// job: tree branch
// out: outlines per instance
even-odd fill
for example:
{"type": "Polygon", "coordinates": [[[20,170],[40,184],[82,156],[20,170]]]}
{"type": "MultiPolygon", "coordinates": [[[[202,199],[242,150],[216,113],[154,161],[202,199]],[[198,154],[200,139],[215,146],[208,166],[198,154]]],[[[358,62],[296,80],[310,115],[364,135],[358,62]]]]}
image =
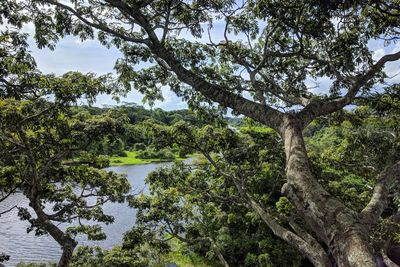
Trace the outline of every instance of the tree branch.
{"type": "Polygon", "coordinates": [[[144,44],[151,50],[153,54],[166,62],[170,68],[178,77],[181,81],[192,87],[201,94],[224,107],[229,107],[240,113],[263,123],[274,129],[278,129],[283,120],[283,114],[277,110],[259,103],[254,102],[230,91],[229,88],[225,88],[217,84],[210,83],[200,76],[184,67],[181,63],[160,41],[154,31],[153,27],[146,16],[142,12],[139,6],[135,4],[129,5],[122,1],[118,0],[107,0],[107,2],[121,10],[123,8],[125,14],[129,14],[148,35],[148,39],[133,38],[116,31],[103,24],[98,24],[88,20],[84,16],[74,9],[55,0],[44,0],[48,3],[62,8],[70,12],[83,22],[90,26],[108,33],[130,42],[144,44]]]}
{"type": "Polygon", "coordinates": [[[400,51],[395,53],[386,55],[379,59],[376,63],[371,66],[369,70],[362,75],[359,75],[352,78],[353,82],[346,95],[336,99],[330,101],[326,101],[326,99],[323,99],[312,101],[299,113],[300,118],[302,118],[305,127],[313,119],[317,117],[322,115],[326,115],[337,111],[341,109],[352,102],[361,88],[367,84],[384,66],[388,62],[392,62],[400,59],[400,51]]]}
{"type": "Polygon", "coordinates": [[[387,202],[389,191],[390,186],[397,182],[398,183],[396,188],[399,188],[400,180],[400,161],[395,164],[387,168],[379,174],[378,178],[378,182],[374,189],[373,195],[370,201],[360,214],[367,227],[371,228],[378,220],[384,210],[387,206],[387,202]]]}
{"type": "MultiPolygon", "coordinates": [[[[83,22],[88,25],[92,27],[113,35],[122,39],[126,41],[137,43],[146,44],[146,39],[136,38],[131,37],[123,34],[117,31],[112,29],[106,25],[104,24],[100,24],[92,22],[87,19],[81,14],[76,10],[71,7],[61,3],[55,0],[46,0],[44,1],[48,3],[57,6],[66,10],[70,12],[83,22]]],[[[113,3],[119,1],[110,1],[113,3]]]]}
{"type": "Polygon", "coordinates": [[[276,222],[274,218],[263,209],[256,201],[249,197],[249,201],[251,206],[268,226],[272,230],[275,235],[281,238],[291,245],[297,249],[304,255],[316,266],[331,266],[330,261],[325,251],[317,242],[312,245],[291,231],[285,228],[276,222]]]}
{"type": "Polygon", "coordinates": [[[251,209],[255,211],[273,232],[277,236],[284,240],[298,250],[312,262],[316,266],[330,266],[330,261],[324,249],[316,241],[311,244],[291,231],[280,225],[272,215],[258,204],[253,198],[250,194],[248,194],[241,184],[239,184],[236,178],[231,175],[225,173],[221,169],[208,153],[201,151],[203,154],[222,176],[232,180],[240,193],[251,208],[251,209]]]}
{"type": "Polygon", "coordinates": [[[2,215],[11,211],[18,206],[16,205],[14,205],[14,206],[6,210],[0,212],[0,218],[1,216],[2,215]]]}

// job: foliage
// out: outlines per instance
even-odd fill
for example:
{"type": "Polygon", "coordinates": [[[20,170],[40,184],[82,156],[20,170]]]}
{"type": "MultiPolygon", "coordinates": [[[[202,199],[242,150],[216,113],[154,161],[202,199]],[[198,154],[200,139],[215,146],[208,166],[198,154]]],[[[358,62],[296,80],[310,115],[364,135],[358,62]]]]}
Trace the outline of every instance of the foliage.
{"type": "MultiPolygon", "coordinates": [[[[361,149],[364,141],[375,145],[375,135],[392,144],[398,142],[385,132],[379,133],[367,129],[367,134],[352,135],[353,123],[342,122],[340,129],[321,129],[321,145],[311,143],[310,155],[316,151],[324,155],[320,163],[318,158],[310,168],[302,133],[305,127],[314,120],[341,110],[348,104],[373,103],[379,112],[389,113],[396,109],[398,101],[387,101],[391,93],[398,97],[398,85],[386,84],[385,64],[400,60],[400,51],[395,51],[376,59],[368,44],[380,39],[382,44],[393,46],[399,38],[399,1],[274,1],[160,1],[77,1],[31,0],[27,3],[8,0],[1,4],[1,14],[9,23],[20,26],[29,21],[35,24],[35,38],[39,48],[46,47],[54,48],[59,39],[69,35],[79,36],[83,40],[96,38],[106,47],[115,46],[123,55],[115,64],[119,82],[125,89],[113,91],[125,93],[133,88],[144,94],[150,104],[163,99],[162,90],[166,85],[201,115],[215,119],[229,108],[277,131],[283,138],[287,160],[285,168],[281,150],[273,156],[257,146],[266,145],[262,140],[252,141],[253,135],[242,139],[225,128],[220,131],[206,126],[199,132],[204,136],[198,136],[182,123],[172,128],[153,127],[161,131],[159,140],[151,140],[160,147],[170,147],[172,143],[200,151],[209,162],[204,169],[193,171],[179,165],[169,171],[160,171],[149,178],[159,188],[152,188],[154,196],[132,204],[142,206],[143,216],[146,210],[159,206],[169,210],[169,215],[160,208],[161,219],[174,222],[172,234],[179,235],[186,225],[180,222],[193,215],[196,220],[188,222],[195,227],[195,235],[214,234],[201,242],[200,248],[215,253],[222,262],[226,243],[239,250],[229,238],[233,234],[216,231],[230,226],[229,221],[221,219],[234,208],[205,201],[201,194],[196,201],[190,198],[192,187],[217,192],[217,196],[240,196],[243,203],[250,204],[277,235],[294,245],[318,265],[339,264],[354,266],[365,260],[371,267],[376,263],[367,236],[371,228],[384,214],[390,194],[381,194],[380,201],[372,201],[363,214],[359,213],[362,205],[350,206],[360,196],[364,205],[372,178],[366,170],[370,167],[374,172],[387,163],[376,156],[380,152],[370,148],[366,160],[361,149]],[[264,180],[272,176],[280,178],[272,184],[281,186],[299,218],[283,222],[290,209],[284,199],[277,202],[281,194],[270,194],[262,190],[277,189],[264,180]],[[293,225],[298,219],[302,222],[301,229],[310,234],[303,238],[293,225]],[[179,190],[174,183],[178,178],[190,180],[190,186],[179,181],[184,190],[179,190]],[[291,242],[282,232],[292,235],[298,242],[291,242]],[[325,89],[317,84],[322,80],[329,82],[325,89]],[[287,169],[287,182],[283,187],[282,176],[287,169]],[[354,239],[360,240],[361,246],[352,246],[354,239]],[[359,163],[354,172],[348,167],[359,163]],[[310,88],[310,82],[315,82],[318,88],[310,88]],[[283,212],[277,215],[276,206],[283,212]],[[186,197],[189,208],[185,210],[186,197]]],[[[99,85],[96,79],[72,73],[63,78],[76,77],[81,82],[55,91],[56,99],[69,102],[81,96],[80,84],[99,85]]],[[[257,255],[246,256],[247,262],[265,264],[276,259],[257,251],[257,255]]],[[[166,120],[165,114],[157,109],[154,116],[155,120],[166,120]]],[[[248,223],[242,213],[237,226],[248,223]]],[[[143,227],[158,228],[144,219],[143,227]]],[[[383,156],[391,160],[392,151],[383,145],[388,154],[383,156]]],[[[245,262],[241,256],[227,260],[245,262]]],[[[393,190],[386,184],[383,188],[388,192],[393,190]]],[[[134,144],[135,140],[129,140],[129,148],[134,144]]],[[[99,91],[89,90],[89,96],[99,91]]],[[[156,221],[159,215],[150,213],[156,221]]],[[[132,126],[129,131],[139,133],[132,126]]],[[[277,260],[286,260],[278,255],[277,260]]]]}
{"type": "Polygon", "coordinates": [[[168,149],[165,149],[157,150],[153,148],[148,148],[145,150],[138,151],[137,156],[138,158],[142,159],[146,159],[157,158],[163,160],[174,160],[175,158],[175,154],[168,149]]]}
{"type": "MultiPolygon", "coordinates": [[[[251,1],[240,3],[229,1],[205,2],[194,1],[189,3],[180,1],[172,3],[163,1],[143,2],[113,2],[106,5],[89,1],[71,1],[71,5],[50,0],[32,0],[20,13],[29,15],[29,20],[35,23],[35,37],[38,46],[54,48],[59,39],[68,35],[75,35],[83,40],[96,38],[106,47],[115,46],[124,56],[114,64],[121,83],[129,90],[133,87],[145,94],[145,99],[150,103],[163,99],[161,88],[166,85],[201,113],[204,106],[214,111],[228,106],[233,107],[235,112],[245,113],[254,119],[258,116],[243,108],[243,92],[247,92],[253,102],[287,110],[298,105],[306,106],[312,102],[320,102],[341,95],[341,90],[351,90],[355,78],[369,78],[361,82],[364,87],[361,93],[366,95],[374,83],[380,83],[385,75],[379,68],[369,75],[368,71],[373,65],[372,53],[367,45],[369,40],[382,39],[389,45],[398,39],[399,27],[397,1],[357,1],[350,3],[335,0],[328,3],[321,1],[251,1]],[[306,80],[311,78],[317,82],[319,78],[328,78],[333,81],[329,86],[329,91],[322,95],[312,93],[306,80]],[[235,94],[240,101],[231,101],[231,93],[235,94]],[[222,107],[216,108],[211,101],[219,102],[222,107]],[[214,89],[221,93],[220,97],[211,93],[214,89]],[[135,30],[128,30],[133,25],[135,30]],[[142,68],[136,68],[140,63],[142,68]]],[[[160,110],[156,110],[155,118],[164,120],[164,113],[160,110]]]]}
{"type": "Polygon", "coordinates": [[[145,150],[146,148],[145,144],[141,143],[136,143],[133,148],[133,149],[137,151],[140,150],[145,150]]]}
{"type": "Polygon", "coordinates": [[[99,247],[92,247],[82,246],[77,249],[71,261],[71,267],[90,267],[94,266],[99,267],[144,267],[148,265],[146,259],[141,256],[140,253],[130,250],[122,250],[120,246],[116,246],[110,250],[104,250],[99,247]]]}
{"type": "Polygon", "coordinates": [[[167,156],[157,154],[153,154],[154,157],[143,158],[139,158],[138,154],[142,151],[123,151],[125,152],[127,156],[125,157],[120,157],[116,156],[110,157],[110,165],[113,166],[129,165],[146,164],[153,162],[165,162],[177,160],[180,161],[187,159],[189,155],[186,154],[182,157],[179,155],[170,154],[170,150],[167,149],[169,156],[165,157],[167,156]]]}
{"type": "MultiPolygon", "coordinates": [[[[381,110],[375,110],[376,102],[369,106],[362,106],[350,112],[344,112],[312,124],[306,130],[307,142],[309,149],[309,156],[313,162],[315,174],[331,193],[338,197],[347,205],[359,211],[363,209],[371,197],[372,189],[377,182],[376,178],[381,170],[395,162],[400,160],[400,136],[399,113],[392,109],[383,114],[381,110]]],[[[370,234],[375,247],[379,249],[391,242],[398,243],[398,237],[400,233],[400,224],[390,217],[399,209],[399,194],[394,190],[383,218],[370,234]]],[[[386,98],[386,103],[390,103],[390,99],[386,98]]]]}
{"type": "MultiPolygon", "coordinates": [[[[160,124],[170,125],[179,121],[186,121],[193,125],[203,125],[205,121],[196,117],[195,114],[187,110],[165,111],[160,109],[150,110],[138,105],[126,103],[120,106],[99,108],[95,107],[80,106],[73,108],[74,112],[80,113],[84,117],[97,116],[106,114],[115,119],[119,119],[124,118],[123,121],[124,132],[119,133],[115,138],[104,138],[101,142],[97,142],[89,146],[88,150],[94,153],[112,156],[116,155],[122,157],[125,150],[134,150],[132,151],[146,150],[146,147],[152,143],[152,137],[148,135],[144,129],[143,124],[149,121],[160,124]]],[[[149,158],[165,158],[165,155],[153,155],[145,157],[149,158]]],[[[184,153],[179,155],[184,158],[184,153]]],[[[171,154],[168,159],[172,159],[171,154]]]]}
{"type": "Polygon", "coordinates": [[[131,188],[125,176],[101,170],[108,165],[108,160],[101,156],[87,151],[87,147],[106,138],[112,140],[117,133],[123,131],[122,122],[103,114],[97,117],[87,116],[72,111],[69,106],[85,95],[90,103],[95,95],[102,92],[109,92],[110,88],[107,82],[107,76],[98,77],[90,73],[86,74],[70,72],[58,77],[53,75],[42,75],[35,67],[35,63],[26,50],[25,37],[13,32],[2,32],[0,36],[0,51],[6,56],[1,60],[0,105],[0,187],[2,200],[17,190],[23,193],[29,201],[30,209],[18,207],[20,219],[29,221],[28,232],[33,231],[38,235],[49,234],[66,250],[75,248],[76,243],[73,238],[80,233],[86,234],[92,240],[104,239],[105,236],[97,222],[109,224],[113,222],[113,217],[103,213],[102,205],[108,201],[122,202],[131,188]],[[56,226],[60,222],[71,223],[65,233],[56,226]],[[45,99],[50,93],[55,98],[51,101],[45,99]]]}
{"type": "Polygon", "coordinates": [[[171,252],[163,256],[163,260],[164,262],[163,267],[166,264],[171,264],[173,263],[181,267],[212,267],[219,266],[218,263],[210,261],[204,258],[195,253],[188,248],[185,243],[173,239],[169,241],[171,246],[171,252]]]}
{"type": "Polygon", "coordinates": [[[122,157],[126,157],[129,155],[124,151],[119,151],[118,153],[117,151],[117,156],[122,157]]]}
{"type": "Polygon", "coordinates": [[[120,246],[116,246],[110,250],[105,250],[98,247],[92,247],[82,246],[78,247],[71,261],[71,267],[90,267],[94,266],[99,267],[138,267],[143,266],[163,267],[173,263],[179,266],[186,267],[197,266],[202,267],[217,266],[214,264],[210,265],[202,258],[192,252],[189,252],[185,246],[178,242],[174,242],[170,245],[174,247],[173,251],[167,254],[159,254],[146,245],[137,250],[128,250],[124,249],[120,246]]]}
{"type": "MultiPolygon", "coordinates": [[[[131,205],[139,209],[137,227],[126,235],[125,246],[131,247],[153,239],[160,241],[167,232],[186,245],[188,250],[217,261],[217,254],[214,250],[209,237],[217,243],[225,259],[233,266],[271,266],[282,265],[285,259],[292,264],[297,261],[281,251],[291,251],[272,235],[240,196],[231,178],[221,175],[221,170],[246,177],[246,188],[266,208],[276,207],[276,218],[285,224],[285,218],[296,217],[296,211],[286,197],[279,195],[279,180],[268,180],[277,175],[283,178],[284,162],[279,139],[271,129],[263,127],[241,127],[237,132],[227,129],[220,129],[207,126],[202,129],[198,129],[183,123],[168,127],[150,124],[148,131],[153,131],[158,145],[162,144],[170,146],[175,142],[183,146],[190,146],[194,149],[203,153],[204,160],[198,166],[175,165],[170,169],[160,169],[147,177],[151,192],[150,196],[139,196],[130,200],[131,205]],[[138,236],[147,236],[143,240],[131,237],[138,236]],[[247,174],[250,165],[253,176],[247,174]]],[[[337,124],[334,117],[330,123],[324,122],[315,123],[307,129],[307,141],[310,157],[313,161],[313,169],[319,179],[331,193],[340,198],[349,206],[361,210],[369,199],[376,174],[386,162],[396,160],[398,150],[385,148],[398,146],[398,124],[393,122],[393,117],[379,118],[364,110],[364,119],[353,126],[348,120],[337,124]],[[388,136],[392,136],[384,143],[378,142],[388,136]],[[369,164],[374,164],[375,168],[371,169],[369,164]],[[370,144],[371,149],[363,144],[370,144]]],[[[399,228],[388,221],[383,221],[371,232],[372,240],[378,248],[382,246],[382,240],[395,239],[399,232],[399,228]]],[[[347,114],[347,118],[360,119],[360,109],[347,114]]],[[[302,227],[306,227],[300,220],[302,227]]]]}
{"type": "MultiPolygon", "coordinates": [[[[138,246],[144,242],[151,242],[157,247],[160,242],[169,245],[162,240],[167,233],[186,245],[189,253],[194,252],[214,262],[218,262],[219,252],[233,266],[256,266],[281,265],[299,263],[301,257],[281,241],[273,237],[271,232],[248,206],[238,193],[233,181],[224,177],[216,167],[208,162],[204,165],[192,166],[177,163],[170,169],[164,167],[146,177],[150,187],[150,196],[143,195],[130,199],[131,205],[138,209],[136,227],[126,235],[124,245],[127,248],[138,246]]],[[[213,160],[222,168],[236,177],[246,177],[248,191],[266,206],[275,203],[279,197],[279,185],[283,178],[283,157],[279,144],[279,139],[273,132],[265,130],[241,134],[225,128],[214,128],[210,126],[198,129],[183,122],[170,127],[152,125],[154,132],[159,134],[159,144],[166,140],[165,144],[178,143],[204,153],[208,156],[212,155],[213,160]]]]}

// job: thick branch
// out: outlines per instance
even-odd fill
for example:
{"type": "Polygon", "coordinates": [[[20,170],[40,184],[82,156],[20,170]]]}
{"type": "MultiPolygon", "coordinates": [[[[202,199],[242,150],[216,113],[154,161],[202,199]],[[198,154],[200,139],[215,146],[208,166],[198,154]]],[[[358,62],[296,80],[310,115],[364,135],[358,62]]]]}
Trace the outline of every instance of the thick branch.
{"type": "Polygon", "coordinates": [[[395,164],[387,168],[379,174],[378,178],[378,182],[374,189],[373,195],[370,201],[366,207],[362,210],[360,214],[363,220],[368,227],[372,227],[376,223],[380,217],[382,213],[387,206],[387,202],[389,191],[390,186],[394,183],[400,183],[400,161],[395,164]]]}
{"type": "Polygon", "coordinates": [[[283,239],[289,244],[298,250],[312,262],[316,266],[331,266],[330,261],[327,255],[322,247],[316,242],[309,243],[304,239],[300,237],[291,231],[280,225],[273,216],[264,209],[254,200],[250,194],[248,194],[241,184],[239,184],[236,178],[222,171],[218,165],[212,158],[209,154],[203,151],[203,154],[216,169],[220,174],[233,181],[239,192],[243,197],[250,207],[254,210],[273,232],[277,236],[283,239]]]}
{"type": "Polygon", "coordinates": [[[189,70],[183,67],[180,61],[176,59],[170,51],[169,51],[161,44],[156,35],[151,28],[145,17],[141,14],[134,14],[141,25],[146,31],[152,43],[149,47],[155,55],[161,58],[169,65],[171,69],[178,77],[181,81],[191,86],[208,98],[216,102],[225,107],[230,107],[239,112],[258,121],[262,122],[275,129],[278,129],[283,117],[282,113],[274,109],[264,105],[248,100],[241,96],[231,92],[227,89],[215,84],[210,83],[201,77],[189,70]]]}
{"type": "Polygon", "coordinates": [[[214,240],[213,238],[209,237],[209,240],[211,244],[213,250],[217,255],[217,256],[221,263],[224,267],[229,267],[229,265],[225,258],[224,257],[219,246],[218,245],[214,240]]]}
{"type": "Polygon", "coordinates": [[[331,266],[330,261],[326,253],[322,247],[318,243],[314,243],[314,246],[312,246],[303,239],[297,235],[282,226],[276,222],[274,218],[265,211],[257,202],[250,198],[249,201],[251,206],[268,226],[272,230],[275,235],[281,238],[291,245],[297,249],[304,255],[316,266],[331,266]]]}
{"type": "Polygon", "coordinates": [[[319,116],[330,114],[337,111],[341,109],[347,105],[351,104],[354,99],[361,88],[367,84],[384,66],[388,62],[392,62],[400,59],[400,51],[392,54],[385,55],[374,64],[370,68],[365,74],[354,77],[352,85],[348,91],[347,94],[342,97],[332,100],[328,101],[323,99],[313,101],[304,108],[299,114],[303,121],[305,127],[313,119],[319,116]]]}
{"type": "Polygon", "coordinates": [[[308,233],[306,229],[300,225],[297,224],[293,218],[291,220],[290,218],[288,222],[290,226],[293,230],[294,230],[296,234],[306,241],[310,246],[318,248],[321,246],[317,240],[309,233],[308,233]]]}
{"type": "Polygon", "coordinates": [[[31,171],[30,175],[31,177],[30,191],[28,195],[30,205],[36,213],[38,222],[40,226],[44,228],[63,248],[63,252],[58,264],[58,267],[67,267],[72,256],[73,251],[76,245],[76,241],[71,238],[67,235],[59,228],[53,223],[43,210],[41,205],[39,192],[40,190],[39,179],[39,175],[37,171],[37,166],[36,159],[33,153],[29,142],[27,138],[21,128],[18,130],[18,134],[26,150],[31,171]]]}
{"type": "Polygon", "coordinates": [[[88,20],[81,14],[72,8],[55,0],[44,0],[48,3],[60,7],[69,11],[86,24],[90,26],[118,37],[129,42],[135,43],[139,43],[147,45],[155,56],[165,61],[182,82],[186,83],[205,96],[213,101],[218,103],[222,106],[229,107],[242,114],[252,118],[273,128],[278,129],[283,117],[282,113],[272,108],[249,100],[237,94],[230,92],[229,88],[225,88],[219,85],[210,83],[195,73],[183,67],[180,61],[161,43],[148,19],[141,11],[140,6],[133,4],[128,6],[124,1],[116,0],[108,0],[106,1],[120,10],[124,10],[124,14],[129,14],[144,30],[148,34],[148,39],[143,39],[133,38],[123,33],[115,31],[105,24],[98,24],[88,20]]]}

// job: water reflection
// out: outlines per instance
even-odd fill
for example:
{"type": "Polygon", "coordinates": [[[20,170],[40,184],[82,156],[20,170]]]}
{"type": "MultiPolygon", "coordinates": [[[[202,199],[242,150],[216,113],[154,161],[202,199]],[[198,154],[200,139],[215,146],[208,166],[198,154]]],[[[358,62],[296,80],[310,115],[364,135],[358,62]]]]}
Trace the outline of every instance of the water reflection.
{"type": "MultiPolygon", "coordinates": [[[[0,253],[3,252],[11,256],[10,261],[5,263],[5,267],[12,266],[21,261],[28,262],[40,262],[57,261],[61,255],[61,249],[57,242],[53,240],[50,236],[35,236],[34,233],[26,233],[27,222],[19,220],[17,214],[17,209],[14,210],[0,217],[0,253]]],[[[115,216],[115,220],[113,224],[103,226],[104,231],[107,235],[107,239],[102,241],[90,241],[79,236],[78,240],[80,245],[97,245],[102,247],[108,249],[121,242],[123,234],[134,225],[136,215],[136,211],[132,208],[128,207],[126,203],[106,203],[104,206],[105,213],[115,216]]],[[[132,186],[133,193],[137,193],[141,191],[148,192],[144,180],[148,173],[161,166],[168,166],[173,163],[155,163],[143,165],[133,165],[113,167],[108,168],[108,170],[126,174],[132,186]]],[[[28,200],[21,193],[16,193],[8,198],[6,201],[0,203],[0,210],[5,210],[15,205],[22,207],[28,207],[28,200]]]]}

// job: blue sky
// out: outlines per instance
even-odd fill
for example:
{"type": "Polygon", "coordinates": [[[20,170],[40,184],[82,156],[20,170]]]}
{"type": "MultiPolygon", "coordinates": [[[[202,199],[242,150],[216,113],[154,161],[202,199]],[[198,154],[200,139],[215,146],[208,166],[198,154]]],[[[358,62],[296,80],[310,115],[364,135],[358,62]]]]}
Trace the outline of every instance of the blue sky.
{"type": "MultiPolygon", "coordinates": [[[[36,60],[39,69],[44,73],[50,73],[61,74],[68,71],[93,72],[99,74],[106,74],[114,71],[113,68],[116,59],[120,57],[119,51],[114,48],[107,49],[96,40],[87,40],[82,43],[78,37],[71,36],[61,40],[54,51],[47,49],[38,49],[31,37],[29,40],[32,53],[36,60]]],[[[186,104],[172,92],[165,88],[163,91],[164,102],[157,101],[154,107],[158,107],[167,110],[173,110],[187,108],[186,104]]],[[[374,59],[377,60],[385,54],[400,51],[400,43],[395,44],[385,47],[382,41],[371,41],[369,44],[370,49],[374,51],[374,59]]],[[[388,76],[393,78],[386,80],[390,83],[400,83],[400,77],[399,73],[400,67],[400,62],[393,62],[386,65],[385,70],[388,76]]],[[[321,78],[316,81],[309,81],[308,84],[312,88],[317,81],[319,88],[309,90],[315,93],[319,93],[327,90],[331,81],[327,78],[321,78]]],[[[132,102],[142,104],[143,95],[133,89],[125,98],[121,98],[121,101],[132,102]]],[[[99,95],[95,105],[100,106],[105,105],[117,105],[110,95],[99,95]]],[[[218,23],[213,27],[212,37],[216,43],[221,40],[223,27],[222,23],[218,23]]],[[[23,30],[31,34],[34,30],[32,25],[27,25],[23,30]]],[[[201,41],[208,42],[207,33],[201,41]]],[[[187,39],[193,39],[189,34],[187,39]]]]}
{"type": "MultiPolygon", "coordinates": [[[[120,55],[119,51],[113,48],[108,49],[103,46],[96,40],[90,40],[82,42],[76,37],[69,37],[60,41],[54,51],[47,49],[38,49],[30,37],[30,48],[40,70],[44,73],[50,73],[61,74],[69,71],[92,72],[99,74],[106,74],[114,71],[113,67],[116,60],[120,55]]],[[[166,89],[163,92],[164,102],[157,101],[154,107],[159,107],[166,110],[171,110],[187,108],[186,104],[172,92],[166,89]]],[[[142,104],[143,95],[134,90],[128,94],[126,98],[121,98],[121,101],[132,102],[142,104]]],[[[95,106],[110,105],[115,105],[118,103],[113,100],[111,96],[107,95],[101,95],[97,97],[95,106]]]]}
{"type": "MultiPolygon", "coordinates": [[[[69,71],[92,72],[99,74],[114,73],[113,67],[116,61],[121,55],[117,49],[113,48],[107,49],[96,40],[86,40],[82,43],[79,37],[70,36],[61,40],[57,44],[56,49],[52,51],[46,48],[42,49],[38,49],[32,37],[29,38],[30,49],[37,63],[38,69],[44,73],[49,73],[62,74],[69,71]]],[[[186,109],[188,105],[167,88],[162,89],[164,101],[156,101],[154,107],[166,110],[186,109]]],[[[223,38],[224,22],[216,20],[210,33],[214,42],[218,43],[223,38]]],[[[126,102],[134,102],[143,105],[142,101],[143,95],[133,89],[126,97],[120,99],[119,103],[126,102]]],[[[109,105],[117,105],[118,103],[112,99],[111,95],[101,95],[97,97],[95,106],[109,105]]],[[[22,30],[33,36],[34,32],[34,28],[33,24],[28,24],[22,30]]],[[[208,35],[205,33],[201,39],[196,39],[197,41],[208,42],[208,35]]],[[[183,36],[190,40],[195,40],[192,36],[183,32],[183,36]]],[[[143,106],[149,107],[147,104],[143,106]]]]}

